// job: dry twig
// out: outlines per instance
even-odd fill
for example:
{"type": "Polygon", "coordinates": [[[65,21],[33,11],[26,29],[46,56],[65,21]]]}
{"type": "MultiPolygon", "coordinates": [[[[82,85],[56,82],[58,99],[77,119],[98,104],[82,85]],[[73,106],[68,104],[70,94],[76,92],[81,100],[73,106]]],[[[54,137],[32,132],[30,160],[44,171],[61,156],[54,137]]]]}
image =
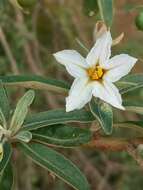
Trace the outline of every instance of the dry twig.
{"type": "Polygon", "coordinates": [[[2,45],[9,60],[11,65],[12,72],[15,74],[19,74],[19,69],[18,69],[16,61],[13,55],[10,47],[6,39],[6,37],[2,28],[1,26],[0,29],[0,40],[2,45]]]}

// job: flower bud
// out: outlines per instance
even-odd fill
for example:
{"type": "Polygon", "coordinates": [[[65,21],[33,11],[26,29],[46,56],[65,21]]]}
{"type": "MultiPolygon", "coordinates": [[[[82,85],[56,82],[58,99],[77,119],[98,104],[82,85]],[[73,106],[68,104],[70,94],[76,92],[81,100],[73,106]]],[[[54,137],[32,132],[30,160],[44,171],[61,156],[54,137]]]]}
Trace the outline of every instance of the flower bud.
{"type": "Polygon", "coordinates": [[[4,144],[0,143],[0,163],[2,161],[3,157],[3,145],[4,144]]]}
{"type": "Polygon", "coordinates": [[[36,0],[17,0],[17,2],[21,8],[28,10],[30,10],[35,6],[38,1],[36,0]]]}
{"type": "Polygon", "coordinates": [[[138,29],[143,31],[143,11],[141,12],[137,15],[137,16],[135,20],[136,26],[138,29]]]}
{"type": "Polygon", "coordinates": [[[143,156],[143,144],[139,144],[137,148],[137,151],[142,158],[143,156]]]}

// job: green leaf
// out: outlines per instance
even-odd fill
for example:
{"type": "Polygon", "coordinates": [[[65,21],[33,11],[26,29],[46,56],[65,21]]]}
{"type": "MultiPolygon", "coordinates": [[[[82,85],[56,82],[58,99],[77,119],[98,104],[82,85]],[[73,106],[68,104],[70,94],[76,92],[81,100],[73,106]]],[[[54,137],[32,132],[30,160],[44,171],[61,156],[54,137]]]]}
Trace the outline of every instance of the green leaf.
{"type": "Polygon", "coordinates": [[[121,79],[118,83],[120,83],[122,85],[137,85],[135,84],[142,83],[143,81],[143,74],[139,73],[140,74],[133,74],[127,75],[121,79]]]}
{"type": "Polygon", "coordinates": [[[3,128],[7,129],[7,125],[5,117],[0,107],[0,124],[1,124],[3,128]]]}
{"type": "Polygon", "coordinates": [[[3,85],[1,80],[0,83],[0,108],[5,118],[8,119],[9,118],[10,108],[9,102],[6,90],[3,85]]]}
{"type": "Polygon", "coordinates": [[[111,26],[112,25],[113,15],[113,1],[111,0],[97,0],[99,8],[101,19],[105,22],[107,26],[111,26]]]}
{"type": "Polygon", "coordinates": [[[129,111],[139,114],[143,115],[143,102],[142,101],[138,102],[133,100],[127,100],[123,102],[123,105],[127,111],[129,111]]]}
{"type": "Polygon", "coordinates": [[[0,174],[0,189],[3,190],[12,190],[13,188],[14,182],[14,178],[12,168],[11,163],[9,162],[6,167],[4,171],[0,174]]]}
{"type": "Polygon", "coordinates": [[[132,75],[128,75],[122,78],[120,81],[116,82],[116,84],[119,89],[121,94],[124,94],[129,92],[132,91],[136,90],[142,87],[143,87],[143,74],[130,74],[132,75]]]}
{"type": "Polygon", "coordinates": [[[10,159],[12,154],[12,150],[10,144],[6,142],[3,146],[4,153],[3,154],[3,158],[1,162],[0,163],[0,173],[4,170],[5,170],[6,167],[10,159]]]}
{"type": "Polygon", "coordinates": [[[132,139],[143,137],[143,128],[142,128],[135,123],[131,121],[125,121],[120,123],[114,124],[114,126],[112,136],[112,138],[118,138],[126,140],[134,140],[132,139]]]}
{"type": "Polygon", "coordinates": [[[15,86],[34,89],[47,90],[62,93],[67,93],[70,87],[68,84],[62,81],[57,80],[53,79],[47,79],[43,77],[39,76],[27,75],[15,75],[17,76],[11,75],[13,76],[0,76],[0,81],[1,79],[4,84],[4,85],[9,86],[15,86]]]}
{"type": "MultiPolygon", "coordinates": [[[[142,128],[143,128],[143,121],[141,120],[137,121],[126,121],[123,123],[127,123],[138,126],[142,128]]],[[[143,135],[142,134],[142,136],[143,136],[143,135]]]]}
{"type": "Polygon", "coordinates": [[[84,123],[91,122],[95,120],[94,116],[88,111],[81,110],[69,112],[65,112],[65,110],[61,109],[57,110],[52,110],[35,114],[28,116],[24,122],[23,127],[24,130],[34,130],[38,128],[44,127],[50,125],[58,124],[63,123],[76,122],[80,122],[84,123]]]}
{"type": "Polygon", "coordinates": [[[21,143],[19,146],[20,149],[35,162],[42,167],[53,173],[64,181],[70,185],[74,188],[78,190],[89,190],[89,186],[87,181],[83,174],[80,171],[73,163],[62,155],[55,151],[43,145],[36,143],[27,144],[21,143]]]}
{"type": "Polygon", "coordinates": [[[143,87],[143,83],[139,83],[134,86],[129,86],[125,88],[121,89],[120,90],[120,94],[125,94],[129,92],[131,92],[137,90],[138,90],[138,89],[143,87]]]}
{"type": "Polygon", "coordinates": [[[32,139],[32,133],[28,131],[20,131],[14,138],[27,143],[31,141],[32,139]]]}
{"type": "Polygon", "coordinates": [[[33,140],[35,140],[41,143],[48,144],[57,145],[55,146],[64,147],[68,147],[79,146],[83,144],[88,143],[91,139],[92,135],[89,129],[84,129],[77,127],[68,126],[64,125],[55,125],[53,126],[52,126],[41,128],[32,132],[33,138],[33,140]]]}
{"type": "Polygon", "coordinates": [[[15,110],[10,124],[10,129],[8,130],[11,130],[14,135],[21,127],[28,112],[28,109],[32,102],[33,102],[35,95],[34,91],[32,90],[28,90],[30,91],[27,91],[24,95],[18,102],[15,110]]]}
{"type": "Polygon", "coordinates": [[[113,125],[113,114],[111,106],[106,103],[102,101],[96,100],[94,97],[90,103],[90,107],[91,111],[95,117],[99,122],[104,131],[107,135],[110,135],[112,133],[113,125]]]}

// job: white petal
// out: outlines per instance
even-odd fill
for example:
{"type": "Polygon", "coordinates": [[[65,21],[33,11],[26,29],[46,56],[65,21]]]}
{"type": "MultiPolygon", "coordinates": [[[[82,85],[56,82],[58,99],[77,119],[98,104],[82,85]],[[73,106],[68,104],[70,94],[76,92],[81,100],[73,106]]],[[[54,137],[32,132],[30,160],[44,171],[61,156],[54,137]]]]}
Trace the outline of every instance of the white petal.
{"type": "Polygon", "coordinates": [[[137,61],[137,59],[133,57],[126,54],[119,54],[121,55],[117,55],[110,59],[104,66],[104,68],[108,70],[105,74],[104,77],[104,79],[112,82],[118,81],[118,80],[129,73],[137,61]]]}
{"type": "Polygon", "coordinates": [[[110,31],[105,32],[103,35],[100,36],[102,37],[98,38],[95,44],[87,56],[86,61],[87,59],[87,63],[91,66],[96,65],[98,61],[100,65],[104,64],[105,61],[108,60],[111,55],[111,50],[112,40],[111,36],[110,31]]]}
{"type": "Polygon", "coordinates": [[[64,50],[59,52],[58,52],[54,54],[54,56],[58,62],[64,65],[65,66],[66,66],[67,71],[74,77],[79,77],[86,76],[87,74],[85,68],[89,67],[88,66],[85,59],[76,51],[74,50],[64,50]]]}
{"type": "Polygon", "coordinates": [[[92,94],[92,92],[93,86],[91,82],[90,84],[88,78],[81,78],[83,79],[79,78],[81,79],[75,79],[73,83],[69,92],[69,95],[66,99],[66,110],[67,112],[71,111],[75,109],[80,109],[87,103],[91,100],[92,94]]]}
{"type": "Polygon", "coordinates": [[[115,86],[115,85],[109,82],[104,81],[103,83],[99,83],[98,81],[94,87],[93,94],[96,98],[97,97],[110,104],[114,107],[116,107],[116,108],[124,110],[124,107],[122,105],[122,99],[120,94],[118,90],[115,86]]]}

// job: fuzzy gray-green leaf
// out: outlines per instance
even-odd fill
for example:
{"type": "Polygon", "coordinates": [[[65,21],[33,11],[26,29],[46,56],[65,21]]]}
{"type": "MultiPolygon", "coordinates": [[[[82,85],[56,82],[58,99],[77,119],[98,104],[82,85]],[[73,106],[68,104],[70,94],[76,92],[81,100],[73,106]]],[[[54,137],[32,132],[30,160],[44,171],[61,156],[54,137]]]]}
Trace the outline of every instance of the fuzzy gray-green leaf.
{"type": "Polygon", "coordinates": [[[90,107],[91,111],[95,117],[99,122],[104,131],[107,135],[110,135],[112,133],[113,125],[113,114],[111,106],[106,103],[102,101],[99,101],[94,98],[93,98],[91,102],[90,103],[90,107]]]}
{"type": "Polygon", "coordinates": [[[79,146],[83,144],[88,143],[91,139],[92,135],[89,129],[83,129],[79,127],[68,126],[64,125],[54,125],[50,126],[42,128],[35,130],[32,131],[33,139],[34,140],[40,142],[40,143],[49,144],[61,147],[70,147],[79,146]]]}
{"type": "Polygon", "coordinates": [[[14,182],[14,177],[12,167],[10,162],[9,161],[5,169],[0,175],[0,190],[13,190],[14,182]]]}
{"type": "Polygon", "coordinates": [[[0,123],[2,126],[2,127],[6,129],[7,127],[6,119],[0,107],[0,123]]]}
{"type": "Polygon", "coordinates": [[[14,138],[16,139],[27,143],[31,141],[32,137],[32,133],[28,131],[20,131],[14,138]]]}
{"type": "Polygon", "coordinates": [[[64,181],[75,189],[78,190],[89,190],[89,186],[87,181],[86,179],[79,169],[69,160],[62,155],[52,149],[40,144],[36,143],[32,143],[28,144],[20,143],[19,146],[20,149],[35,162],[42,167],[53,173],[64,181]]]}
{"type": "Polygon", "coordinates": [[[123,104],[126,110],[129,111],[139,114],[143,115],[143,102],[139,101],[138,103],[138,101],[130,100],[125,100],[127,101],[123,101],[123,104]]]}
{"type": "Polygon", "coordinates": [[[0,108],[5,118],[8,119],[9,118],[10,108],[9,102],[6,90],[4,86],[3,85],[2,81],[0,79],[0,108]]]}
{"type": "Polygon", "coordinates": [[[3,158],[1,162],[0,163],[0,173],[4,170],[8,163],[11,157],[12,151],[10,144],[6,142],[7,143],[4,143],[3,147],[4,153],[3,154],[3,158]]]}
{"type": "Polygon", "coordinates": [[[95,118],[90,111],[81,110],[69,112],[67,112],[63,109],[58,109],[60,110],[50,110],[48,111],[35,114],[32,115],[27,117],[23,125],[23,130],[34,130],[38,128],[45,127],[49,125],[59,124],[64,123],[75,122],[79,122],[86,123],[91,122],[95,120],[95,118]]]}
{"type": "Polygon", "coordinates": [[[32,103],[35,96],[35,94],[33,90],[28,90],[30,91],[27,91],[24,95],[18,102],[12,118],[10,126],[10,129],[14,135],[19,129],[20,129],[24,121],[28,111],[28,109],[31,104],[32,103]]]}
{"type": "Polygon", "coordinates": [[[70,87],[68,84],[62,81],[57,80],[53,79],[48,79],[40,76],[32,75],[12,75],[10,76],[0,76],[0,81],[1,79],[4,84],[4,85],[9,86],[14,86],[34,89],[47,90],[56,92],[61,93],[67,93],[70,87]]]}
{"type": "Polygon", "coordinates": [[[129,75],[128,75],[122,78],[120,81],[116,82],[116,85],[119,89],[121,94],[125,94],[129,92],[131,92],[137,90],[142,87],[143,87],[143,74],[131,74],[129,75]]]}

